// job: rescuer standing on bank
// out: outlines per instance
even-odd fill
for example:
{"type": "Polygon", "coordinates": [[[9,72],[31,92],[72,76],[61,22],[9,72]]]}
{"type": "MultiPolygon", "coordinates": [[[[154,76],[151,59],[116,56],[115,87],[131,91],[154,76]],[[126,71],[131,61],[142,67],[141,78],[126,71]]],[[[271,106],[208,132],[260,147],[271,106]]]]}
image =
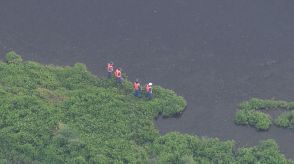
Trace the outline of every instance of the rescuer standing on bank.
{"type": "Polygon", "coordinates": [[[146,96],[149,100],[152,99],[152,83],[150,83],[146,85],[146,96]]]}
{"type": "Polygon", "coordinates": [[[133,85],[134,89],[134,95],[137,97],[141,97],[141,87],[138,79],[136,79],[133,85]]]}
{"type": "Polygon", "coordinates": [[[111,78],[112,77],[112,73],[114,68],[112,67],[114,66],[113,62],[109,62],[107,65],[108,78],[111,78]]]}
{"type": "Polygon", "coordinates": [[[117,68],[115,71],[115,75],[116,81],[117,83],[122,84],[122,79],[121,68],[117,68]]]}

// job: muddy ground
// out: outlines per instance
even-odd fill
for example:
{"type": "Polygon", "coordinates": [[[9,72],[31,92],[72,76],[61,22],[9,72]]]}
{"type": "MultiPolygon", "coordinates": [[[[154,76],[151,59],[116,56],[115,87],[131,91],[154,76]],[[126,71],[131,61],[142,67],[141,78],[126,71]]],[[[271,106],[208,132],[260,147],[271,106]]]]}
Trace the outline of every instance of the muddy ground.
{"type": "Polygon", "coordinates": [[[158,119],[156,123],[161,132],[177,131],[211,137],[218,137],[224,140],[233,139],[240,145],[253,145],[262,139],[273,138],[279,143],[282,152],[294,160],[294,134],[292,130],[273,127],[267,132],[258,132],[252,128],[234,125],[233,120],[236,107],[240,102],[252,97],[281,99],[294,101],[294,0],[261,0],[257,1],[213,0],[174,0],[150,1],[126,0],[122,1],[100,0],[43,1],[35,0],[18,1],[14,0],[4,1],[0,1],[0,53],[2,58],[7,50],[12,48],[28,60],[35,60],[45,63],[53,63],[59,65],[66,65],[78,62],[86,63],[90,70],[97,75],[104,75],[104,64],[111,60],[124,69],[132,80],[137,77],[144,82],[150,81],[154,83],[174,90],[188,100],[188,108],[180,118],[158,119]]]}

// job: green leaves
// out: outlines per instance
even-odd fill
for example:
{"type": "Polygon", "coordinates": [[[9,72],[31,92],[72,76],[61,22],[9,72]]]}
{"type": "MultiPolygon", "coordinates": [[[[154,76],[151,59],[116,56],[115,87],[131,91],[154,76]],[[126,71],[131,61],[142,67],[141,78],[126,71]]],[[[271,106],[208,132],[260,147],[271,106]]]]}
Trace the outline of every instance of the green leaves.
{"type": "Polygon", "coordinates": [[[6,56],[6,62],[9,64],[19,64],[23,61],[22,60],[21,56],[17,54],[13,51],[11,51],[7,53],[6,56]]]}
{"type": "MultiPolygon", "coordinates": [[[[236,113],[235,118],[235,122],[236,124],[245,125],[250,125],[258,129],[259,130],[268,130],[270,127],[272,123],[272,119],[270,115],[259,111],[261,110],[276,109],[292,110],[293,108],[293,102],[289,102],[277,100],[266,100],[254,98],[253,98],[249,100],[241,103],[237,112],[236,113]]],[[[291,112],[286,112],[277,117],[274,121],[275,125],[286,128],[294,128],[294,115],[293,111],[289,111],[291,112]]]]}
{"type": "Polygon", "coordinates": [[[288,128],[294,128],[294,111],[289,111],[291,112],[285,112],[278,116],[275,120],[275,124],[281,127],[288,128]]]}
{"type": "Polygon", "coordinates": [[[279,152],[278,147],[275,141],[270,139],[269,139],[259,143],[257,146],[249,148],[240,148],[237,154],[237,163],[243,164],[244,163],[256,163],[275,164],[277,163],[282,164],[286,164],[291,162],[287,160],[284,155],[283,155],[279,152]]]}
{"type": "MultiPolygon", "coordinates": [[[[157,86],[153,87],[153,99],[149,101],[145,97],[137,98],[133,96],[132,83],[126,80],[121,86],[117,86],[114,79],[108,79],[98,78],[89,72],[84,64],[76,64],[72,67],[61,67],[50,65],[45,66],[39,63],[28,61],[22,62],[21,57],[11,51],[7,56],[7,63],[0,62],[0,162],[10,163],[122,163],[233,163],[240,158],[235,155],[234,142],[230,141],[223,142],[216,139],[201,138],[185,134],[171,133],[161,136],[153,124],[153,119],[160,114],[169,117],[182,112],[187,104],[183,97],[177,96],[175,92],[157,86]]],[[[254,123],[263,128],[268,126],[267,122],[258,122],[256,118],[252,119],[247,117],[247,112],[255,112],[253,110],[240,113],[237,119],[244,123],[254,123]]],[[[263,105],[254,99],[255,103],[244,104],[244,108],[256,108],[263,105]]],[[[261,154],[253,160],[255,162],[265,157],[261,154]]],[[[280,154],[277,149],[272,149],[274,153],[280,154]]],[[[274,158],[266,161],[278,161],[274,158]]],[[[284,157],[276,156],[280,160],[284,157]]],[[[292,103],[289,108],[294,108],[292,103]]],[[[252,151],[248,153],[258,153],[252,151]]]]}
{"type": "Polygon", "coordinates": [[[153,118],[161,112],[167,115],[172,115],[183,110],[186,104],[183,98],[179,97],[173,92],[156,86],[153,92],[158,93],[151,102],[144,98],[138,99],[133,96],[132,84],[127,80],[122,86],[117,86],[114,80],[104,79],[100,79],[96,77],[89,72],[84,64],[77,63],[72,67],[59,67],[51,65],[47,66],[34,62],[21,62],[21,57],[12,52],[7,55],[7,63],[0,63],[0,74],[2,78],[0,80],[0,114],[0,132],[4,142],[0,142],[1,149],[8,151],[0,152],[7,160],[15,159],[8,156],[10,151],[15,151],[16,159],[20,161],[30,161],[37,160],[50,163],[83,163],[91,161],[95,163],[99,160],[107,162],[122,162],[129,163],[147,161],[147,153],[143,146],[150,144],[159,137],[159,131],[154,127],[153,118]],[[25,150],[28,153],[26,157],[20,156],[25,150]],[[19,148],[12,146],[20,145],[19,148]]]}
{"type": "Polygon", "coordinates": [[[271,123],[271,119],[269,115],[261,112],[249,110],[250,111],[244,110],[239,110],[236,114],[235,118],[235,122],[238,124],[243,125],[250,125],[255,127],[259,130],[266,130],[270,127],[271,123]]]}

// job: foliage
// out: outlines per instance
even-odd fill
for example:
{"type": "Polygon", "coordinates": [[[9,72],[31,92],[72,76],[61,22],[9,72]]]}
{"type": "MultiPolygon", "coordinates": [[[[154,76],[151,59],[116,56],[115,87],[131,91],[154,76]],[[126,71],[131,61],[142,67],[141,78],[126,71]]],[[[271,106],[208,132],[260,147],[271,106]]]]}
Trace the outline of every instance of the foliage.
{"type": "Polygon", "coordinates": [[[278,116],[275,120],[275,124],[281,127],[288,128],[294,128],[294,111],[289,111],[291,112],[285,112],[278,116]]]}
{"type": "Polygon", "coordinates": [[[183,163],[187,164],[200,163],[208,164],[213,163],[232,163],[237,164],[252,163],[271,164],[275,164],[277,163],[282,164],[293,163],[293,161],[286,159],[284,155],[279,152],[278,147],[275,141],[270,139],[260,142],[257,146],[253,147],[243,147],[236,150],[234,147],[234,142],[230,141],[222,142],[217,139],[207,138],[202,138],[185,134],[181,134],[176,132],[172,132],[158,138],[153,144],[151,148],[153,155],[156,157],[157,163],[183,163]]]}
{"type": "Polygon", "coordinates": [[[290,112],[286,112],[277,117],[274,122],[277,126],[288,128],[294,128],[294,114],[292,110],[294,109],[294,102],[289,102],[277,100],[266,100],[254,98],[253,98],[249,100],[241,103],[237,112],[236,111],[235,119],[235,123],[242,125],[250,125],[258,129],[259,130],[265,130],[269,129],[272,123],[272,120],[270,115],[259,111],[260,110],[277,109],[281,109],[290,110],[290,112]]]}
{"type": "Polygon", "coordinates": [[[15,51],[11,51],[7,53],[6,56],[6,62],[10,64],[18,64],[22,62],[22,57],[14,52],[15,51]]]}
{"type": "Polygon", "coordinates": [[[275,100],[261,99],[253,98],[248,101],[241,103],[239,108],[243,110],[254,110],[267,109],[280,108],[287,109],[292,107],[289,103],[285,101],[275,100]]]}
{"type": "MultiPolygon", "coordinates": [[[[169,133],[161,137],[152,120],[160,113],[164,116],[170,116],[182,112],[186,105],[186,101],[171,90],[164,89],[158,86],[154,86],[154,97],[150,101],[145,98],[137,98],[133,96],[132,84],[126,79],[123,85],[117,85],[113,79],[98,78],[89,72],[84,64],[76,64],[72,67],[62,67],[51,65],[44,65],[29,61],[22,62],[17,58],[11,58],[10,54],[6,63],[0,61],[0,163],[121,163],[234,163],[242,158],[234,149],[234,141],[223,142],[216,139],[202,138],[185,134],[169,133]]],[[[277,159],[269,159],[268,161],[286,160],[277,149],[273,149],[273,153],[277,155],[277,159]]],[[[267,157],[261,154],[258,158],[254,158],[254,162],[258,162],[267,157]]]]}
{"type": "Polygon", "coordinates": [[[249,110],[251,111],[244,110],[240,110],[236,113],[235,122],[241,125],[250,125],[255,127],[260,130],[266,130],[270,127],[271,123],[271,119],[269,115],[261,112],[255,111],[249,110]]]}
{"type": "Polygon", "coordinates": [[[221,142],[217,139],[213,139],[201,138],[185,134],[181,134],[173,132],[163,136],[159,137],[152,146],[153,154],[157,154],[157,159],[159,163],[180,163],[187,160],[192,162],[191,157],[193,157],[193,160],[197,163],[205,161],[211,163],[228,163],[234,161],[233,154],[233,150],[234,142],[232,141],[221,142]]]}
{"type": "Polygon", "coordinates": [[[262,141],[259,145],[254,147],[248,148],[240,148],[237,154],[237,159],[238,163],[242,164],[245,163],[258,163],[255,161],[259,161],[259,163],[270,164],[277,164],[277,163],[281,164],[285,164],[293,162],[294,161],[287,161],[284,155],[277,153],[278,151],[278,147],[276,143],[272,140],[270,139],[268,140],[262,141]]]}

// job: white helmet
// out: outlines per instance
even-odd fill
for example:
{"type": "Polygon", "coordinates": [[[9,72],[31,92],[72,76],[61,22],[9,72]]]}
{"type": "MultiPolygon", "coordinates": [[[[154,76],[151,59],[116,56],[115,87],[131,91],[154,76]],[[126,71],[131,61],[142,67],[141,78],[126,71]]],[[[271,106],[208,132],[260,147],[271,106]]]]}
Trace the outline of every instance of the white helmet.
{"type": "Polygon", "coordinates": [[[150,81],[149,85],[152,86],[152,83],[150,81]]]}

